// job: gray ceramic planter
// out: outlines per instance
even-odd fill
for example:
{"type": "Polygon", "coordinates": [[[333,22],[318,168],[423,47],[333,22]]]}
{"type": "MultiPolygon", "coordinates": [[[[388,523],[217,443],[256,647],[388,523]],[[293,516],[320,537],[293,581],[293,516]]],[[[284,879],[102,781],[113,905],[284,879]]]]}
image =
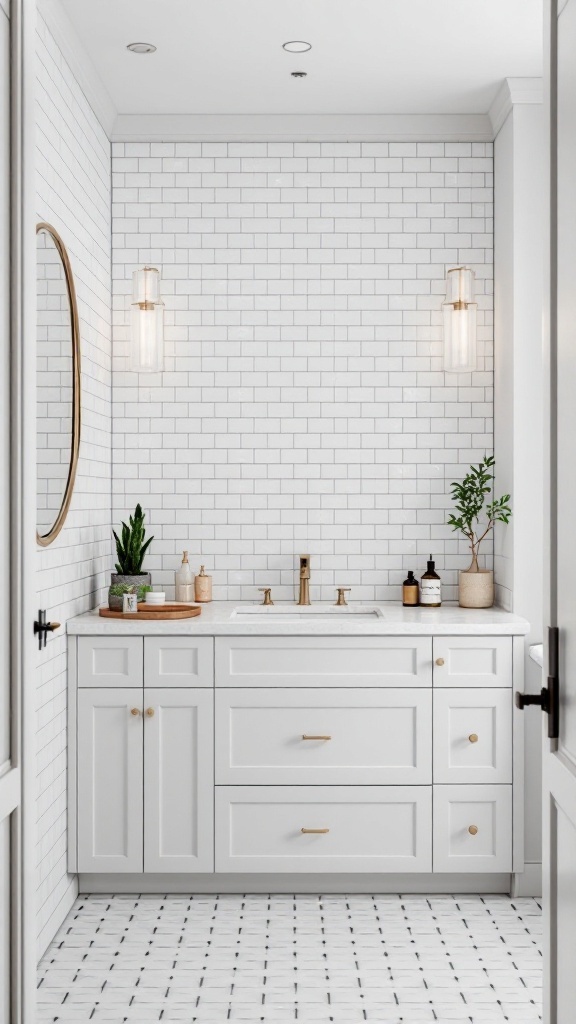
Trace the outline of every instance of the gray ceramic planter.
{"type": "MultiPolygon", "coordinates": [[[[111,586],[117,584],[136,587],[151,586],[151,573],[143,573],[135,575],[125,575],[117,573],[111,573],[111,586]]],[[[119,595],[111,595],[109,591],[108,598],[108,605],[110,610],[118,611],[122,611],[123,601],[123,596],[119,595]]]]}

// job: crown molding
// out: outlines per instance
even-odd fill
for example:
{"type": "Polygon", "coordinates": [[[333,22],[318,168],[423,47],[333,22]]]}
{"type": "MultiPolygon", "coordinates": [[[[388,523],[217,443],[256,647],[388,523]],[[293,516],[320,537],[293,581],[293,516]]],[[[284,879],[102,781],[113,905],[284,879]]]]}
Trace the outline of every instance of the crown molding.
{"type": "Polygon", "coordinates": [[[98,120],[109,138],[117,116],[116,108],[104,84],[74,29],[64,9],[58,0],[38,0],[38,9],[71,71],[98,120]]]}
{"type": "Polygon", "coordinates": [[[538,104],[543,102],[543,80],[539,77],[519,77],[505,79],[489,109],[489,117],[494,138],[497,135],[513,108],[517,104],[538,104]]]}
{"type": "Polygon", "coordinates": [[[352,114],[171,114],[157,115],[119,114],[114,124],[111,136],[112,141],[126,142],[151,141],[187,142],[208,141],[366,141],[444,141],[491,141],[493,137],[489,116],[481,114],[352,114]]]}

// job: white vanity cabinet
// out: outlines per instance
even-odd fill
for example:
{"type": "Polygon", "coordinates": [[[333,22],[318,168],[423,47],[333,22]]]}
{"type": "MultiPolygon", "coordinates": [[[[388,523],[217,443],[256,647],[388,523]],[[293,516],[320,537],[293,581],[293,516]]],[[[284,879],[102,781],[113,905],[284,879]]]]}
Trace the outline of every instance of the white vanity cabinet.
{"type": "Polygon", "coordinates": [[[185,887],[188,874],[225,877],[365,873],[373,875],[505,875],[523,870],[523,726],[513,705],[513,689],[522,689],[523,642],[521,636],[476,634],[420,635],[196,635],[193,622],[188,632],[129,635],[102,634],[71,637],[69,838],[70,869],[94,879],[118,876],[114,891],[123,891],[121,877],[150,876],[150,885],[185,887]]]}
{"type": "Polygon", "coordinates": [[[149,638],[110,638],[125,643],[105,647],[109,639],[79,637],[77,661],[78,668],[76,770],[77,871],[89,873],[116,872],[209,872],[213,870],[213,745],[212,639],[178,638],[178,658],[168,664],[170,679],[198,680],[197,666],[203,665],[203,686],[166,687],[158,682],[159,649],[155,642],[148,651],[149,638]],[[109,678],[103,670],[98,672],[99,687],[82,685],[94,679],[93,665],[105,663],[113,668],[109,678]],[[117,686],[116,678],[128,674],[132,686],[117,686]],[[155,685],[147,686],[147,665],[155,685]],[[134,664],[141,665],[139,678],[133,670],[134,664]]]}

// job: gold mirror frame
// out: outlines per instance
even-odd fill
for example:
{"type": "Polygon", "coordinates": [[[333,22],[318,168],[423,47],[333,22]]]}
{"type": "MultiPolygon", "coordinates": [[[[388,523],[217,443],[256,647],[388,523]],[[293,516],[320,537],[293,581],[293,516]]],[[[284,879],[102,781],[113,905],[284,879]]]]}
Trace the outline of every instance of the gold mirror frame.
{"type": "Polygon", "coordinates": [[[43,231],[50,235],[59,254],[64,271],[70,309],[72,354],[72,430],[70,460],[66,485],[60,510],[49,532],[42,535],[37,530],[36,537],[38,545],[46,547],[54,541],[61,531],[67,516],[71,501],[76,476],[79,454],[81,426],[81,362],[79,321],[75,285],[70,260],[64,242],[53,226],[45,222],[39,222],[36,227],[36,235],[43,231]]]}

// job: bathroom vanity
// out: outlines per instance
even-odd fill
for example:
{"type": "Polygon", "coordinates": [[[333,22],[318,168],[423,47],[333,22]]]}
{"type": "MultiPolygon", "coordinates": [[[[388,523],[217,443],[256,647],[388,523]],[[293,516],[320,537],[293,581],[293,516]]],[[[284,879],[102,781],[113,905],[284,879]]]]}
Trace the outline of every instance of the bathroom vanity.
{"type": "Polygon", "coordinates": [[[346,876],[345,888],[366,888],[368,876],[378,876],[380,889],[506,891],[511,875],[523,872],[523,719],[514,706],[513,691],[522,689],[526,621],[497,609],[473,611],[453,607],[403,609],[397,606],[261,606],[212,603],[196,619],[171,622],[106,620],[91,612],[69,621],[69,870],[80,874],[82,891],[182,890],[307,888],[317,875],[346,876]]]}

